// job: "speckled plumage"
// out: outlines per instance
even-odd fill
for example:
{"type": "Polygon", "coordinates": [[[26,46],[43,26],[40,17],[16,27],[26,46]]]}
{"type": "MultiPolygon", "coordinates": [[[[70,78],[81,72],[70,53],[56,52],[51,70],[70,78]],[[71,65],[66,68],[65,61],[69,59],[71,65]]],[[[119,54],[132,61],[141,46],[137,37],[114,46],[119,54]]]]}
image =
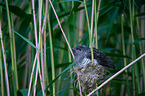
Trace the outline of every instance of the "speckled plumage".
{"type": "MultiPolygon", "coordinates": [[[[87,64],[92,62],[91,57],[91,52],[90,48],[87,47],[87,46],[81,45],[83,46],[78,46],[75,48],[73,48],[73,52],[75,57],[75,62],[77,67],[85,67],[87,64]]],[[[103,66],[110,67],[114,69],[116,68],[116,66],[113,61],[109,59],[109,58],[105,56],[106,55],[98,50],[99,49],[93,48],[94,62],[96,64],[102,65],[103,66]]]]}

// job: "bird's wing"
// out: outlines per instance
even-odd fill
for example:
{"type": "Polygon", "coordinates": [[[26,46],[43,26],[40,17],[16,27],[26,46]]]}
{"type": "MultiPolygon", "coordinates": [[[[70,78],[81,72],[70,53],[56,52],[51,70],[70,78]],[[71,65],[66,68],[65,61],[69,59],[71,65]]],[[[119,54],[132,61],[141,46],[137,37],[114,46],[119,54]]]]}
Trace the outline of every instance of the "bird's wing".
{"type": "MultiPolygon", "coordinates": [[[[97,49],[93,48],[93,51],[94,59],[104,59],[102,58],[106,57],[104,53],[101,52],[97,49]]],[[[91,50],[88,50],[88,54],[89,52],[88,57],[89,58],[91,58],[91,50]]]]}
{"type": "MultiPolygon", "coordinates": [[[[105,66],[110,67],[115,69],[116,66],[113,61],[109,59],[109,58],[105,56],[106,55],[97,49],[93,48],[93,51],[94,59],[96,59],[99,64],[105,66]]],[[[89,51],[88,54],[89,52],[88,57],[89,58],[91,59],[91,50],[87,50],[89,51]]]]}

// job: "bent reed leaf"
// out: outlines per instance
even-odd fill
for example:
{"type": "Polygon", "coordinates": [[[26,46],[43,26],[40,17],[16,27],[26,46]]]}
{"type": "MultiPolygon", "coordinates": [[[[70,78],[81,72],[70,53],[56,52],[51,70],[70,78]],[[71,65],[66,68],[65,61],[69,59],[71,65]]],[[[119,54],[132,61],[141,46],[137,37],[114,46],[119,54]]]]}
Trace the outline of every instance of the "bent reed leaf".
{"type": "Polygon", "coordinates": [[[11,30],[19,36],[25,41],[30,44],[30,45],[36,49],[40,52],[41,52],[33,43],[23,36],[14,30],[12,28],[11,30]]]}

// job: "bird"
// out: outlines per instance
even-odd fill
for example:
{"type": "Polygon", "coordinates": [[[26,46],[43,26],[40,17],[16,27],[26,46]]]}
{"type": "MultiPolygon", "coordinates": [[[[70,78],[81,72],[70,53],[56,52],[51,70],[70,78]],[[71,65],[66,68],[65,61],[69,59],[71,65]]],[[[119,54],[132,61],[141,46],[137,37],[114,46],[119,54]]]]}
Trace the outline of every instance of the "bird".
{"type": "MultiPolygon", "coordinates": [[[[75,59],[76,67],[85,67],[87,64],[92,63],[91,54],[91,49],[84,45],[80,45],[75,48],[72,48],[74,55],[75,59]]],[[[98,50],[99,49],[93,48],[94,62],[94,64],[103,65],[101,66],[109,67],[115,69],[116,67],[115,63],[107,57],[106,58],[105,54],[98,50]]]]}

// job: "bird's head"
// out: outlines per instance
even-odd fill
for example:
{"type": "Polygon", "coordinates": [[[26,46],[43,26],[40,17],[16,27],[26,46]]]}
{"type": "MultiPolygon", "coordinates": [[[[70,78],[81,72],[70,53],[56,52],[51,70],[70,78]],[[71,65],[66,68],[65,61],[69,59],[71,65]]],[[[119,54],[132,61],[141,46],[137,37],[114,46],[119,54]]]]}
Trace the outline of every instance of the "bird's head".
{"type": "Polygon", "coordinates": [[[82,55],[85,55],[87,52],[89,48],[87,46],[81,45],[83,46],[77,46],[76,48],[72,48],[73,52],[75,57],[82,55]]]}

